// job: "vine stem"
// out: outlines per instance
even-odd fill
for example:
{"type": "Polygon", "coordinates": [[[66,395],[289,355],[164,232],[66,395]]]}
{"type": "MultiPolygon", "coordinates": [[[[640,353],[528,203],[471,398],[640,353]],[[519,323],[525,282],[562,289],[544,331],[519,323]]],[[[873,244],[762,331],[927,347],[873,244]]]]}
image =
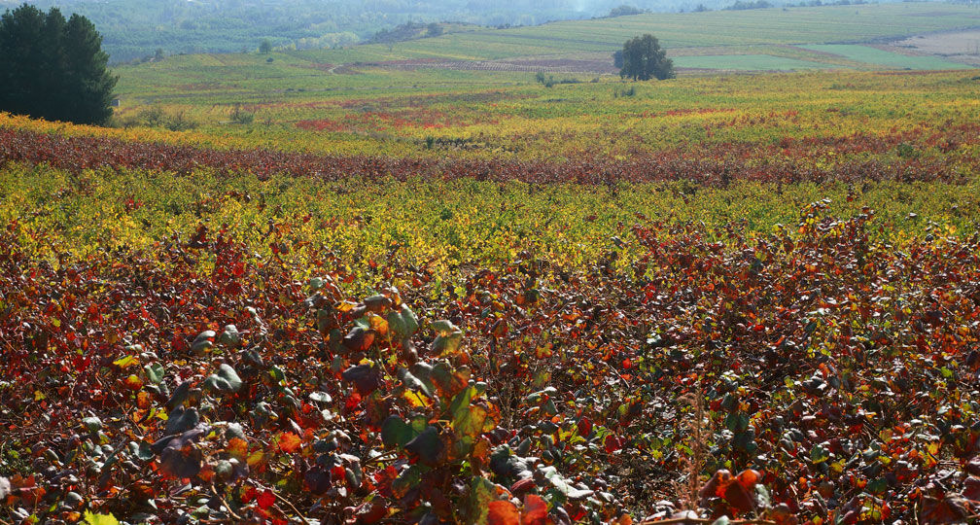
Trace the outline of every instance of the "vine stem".
{"type": "Polygon", "coordinates": [[[222,503],[230,517],[236,522],[240,522],[245,521],[234,512],[222,493],[220,493],[216,490],[213,484],[210,487],[213,493],[218,497],[220,502],[222,503]]]}
{"type": "Polygon", "coordinates": [[[273,493],[278,500],[288,506],[302,522],[306,525],[310,525],[310,524],[295,506],[288,500],[282,496],[277,493],[274,489],[273,493]]]}

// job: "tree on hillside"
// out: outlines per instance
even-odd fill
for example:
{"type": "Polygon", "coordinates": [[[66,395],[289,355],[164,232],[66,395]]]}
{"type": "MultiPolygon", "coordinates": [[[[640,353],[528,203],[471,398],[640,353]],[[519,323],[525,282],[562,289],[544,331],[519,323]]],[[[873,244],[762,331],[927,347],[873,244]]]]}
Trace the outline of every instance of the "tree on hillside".
{"type": "Polygon", "coordinates": [[[622,65],[620,73],[621,77],[636,80],[647,80],[654,78],[661,80],[674,77],[673,61],[666,57],[666,51],[661,48],[657,38],[649,34],[645,34],[641,37],[636,37],[628,41],[624,45],[622,53],[622,65]]]}
{"type": "Polygon", "coordinates": [[[0,20],[0,110],[50,120],[67,121],[84,124],[106,124],[112,115],[111,103],[117,79],[107,69],[108,56],[101,49],[102,38],[88,19],[74,14],[67,21],[57,8],[53,8],[46,14],[33,6],[25,4],[13,10],[5,12],[0,20]]]}
{"type": "Polygon", "coordinates": [[[426,31],[426,37],[437,37],[443,35],[445,30],[444,30],[443,26],[435,22],[431,22],[433,23],[428,24],[426,31]]]}
{"type": "Polygon", "coordinates": [[[259,49],[259,54],[268,54],[272,52],[273,47],[272,42],[268,39],[264,39],[260,42],[259,49]]]}

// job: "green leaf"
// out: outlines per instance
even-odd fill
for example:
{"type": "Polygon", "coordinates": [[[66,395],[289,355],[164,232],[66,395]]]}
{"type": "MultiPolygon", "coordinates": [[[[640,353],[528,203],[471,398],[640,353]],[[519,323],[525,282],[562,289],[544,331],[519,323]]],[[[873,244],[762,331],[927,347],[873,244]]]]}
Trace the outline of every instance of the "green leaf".
{"type": "Polygon", "coordinates": [[[888,489],[887,480],[884,478],[877,478],[869,483],[868,482],[867,489],[869,493],[876,494],[882,494],[888,489]]]}
{"type": "Polygon", "coordinates": [[[472,400],[478,395],[478,390],[473,386],[469,386],[456,396],[450,406],[450,411],[453,416],[454,427],[456,431],[466,436],[475,438],[483,432],[483,428],[488,416],[488,410],[482,406],[472,404],[472,400]]]}
{"type": "Polygon", "coordinates": [[[558,492],[567,495],[573,488],[569,483],[557,470],[554,466],[538,468],[541,473],[558,492]]]}
{"type": "Polygon", "coordinates": [[[387,448],[402,448],[420,434],[411,424],[410,424],[397,415],[391,415],[382,423],[381,434],[382,440],[387,448]]]}
{"type": "Polygon", "coordinates": [[[367,363],[355,366],[349,368],[342,373],[342,378],[346,381],[354,383],[355,387],[360,395],[365,396],[379,388],[383,383],[380,368],[373,363],[367,363]]]}
{"type": "Polygon", "coordinates": [[[450,413],[453,414],[454,418],[464,409],[468,408],[476,392],[475,388],[471,386],[468,386],[453,399],[450,406],[450,413]]]}
{"type": "Polygon", "coordinates": [[[571,500],[579,500],[587,498],[593,495],[595,491],[575,487],[566,479],[560,474],[553,465],[548,467],[539,467],[539,471],[548,481],[552,485],[556,491],[571,500]]]}
{"type": "Polygon", "coordinates": [[[103,424],[101,420],[97,417],[93,417],[82,418],[82,423],[90,433],[94,433],[98,432],[103,429],[103,424]]]}
{"type": "Polygon", "coordinates": [[[388,312],[387,320],[393,335],[392,339],[398,340],[402,340],[409,337],[417,332],[419,328],[418,318],[415,315],[406,305],[402,305],[401,310],[388,312]]]}
{"type": "Polygon", "coordinates": [[[431,387],[423,382],[403,367],[399,367],[396,371],[396,374],[406,388],[414,392],[422,392],[431,399],[435,398],[434,393],[431,387]]]}
{"type": "Polygon", "coordinates": [[[277,382],[283,382],[286,378],[285,374],[282,369],[277,366],[273,366],[269,368],[269,374],[272,379],[277,382]]]}
{"type": "Polygon", "coordinates": [[[420,462],[424,465],[434,467],[439,466],[446,457],[446,447],[439,435],[438,430],[432,426],[428,426],[424,431],[405,445],[405,450],[418,457],[420,462]]]}
{"type": "Polygon", "coordinates": [[[159,384],[163,381],[165,373],[165,369],[159,362],[155,362],[144,367],[147,376],[151,383],[155,384],[159,384]]]}
{"type": "Polygon", "coordinates": [[[457,330],[456,326],[451,322],[447,320],[440,320],[432,323],[431,327],[437,334],[437,335],[445,337],[451,334],[457,330]]]}
{"type": "Polygon", "coordinates": [[[213,340],[217,334],[211,330],[203,331],[196,337],[191,346],[191,350],[196,353],[204,351],[213,347],[214,345],[213,340]]]}
{"type": "Polygon", "coordinates": [[[221,364],[217,373],[210,376],[204,381],[204,387],[211,391],[229,393],[237,392],[242,387],[242,381],[234,369],[230,366],[226,364],[221,364]]]}
{"type": "Polygon", "coordinates": [[[810,455],[811,462],[815,463],[820,463],[828,460],[830,456],[827,450],[826,450],[822,445],[818,444],[811,448],[810,455]]]}
{"type": "Polygon", "coordinates": [[[462,342],[462,332],[457,330],[446,335],[439,335],[431,342],[431,350],[434,355],[440,355],[444,353],[449,353],[456,352],[459,348],[462,342]]]}
{"type": "Polygon", "coordinates": [[[84,514],[84,521],[90,525],[119,525],[118,520],[111,514],[95,514],[87,510],[84,514]]]}
{"type": "Polygon", "coordinates": [[[469,507],[471,510],[471,519],[472,523],[481,524],[487,523],[489,506],[491,502],[496,500],[496,487],[494,483],[483,477],[476,477],[471,484],[469,503],[469,507]]]}
{"type": "Polygon", "coordinates": [[[391,488],[395,496],[399,498],[403,497],[411,489],[419,485],[422,475],[422,469],[417,465],[412,465],[403,471],[392,483],[391,488]]]}
{"type": "Polygon", "coordinates": [[[540,391],[529,394],[527,398],[527,401],[529,404],[536,405],[540,403],[545,399],[547,399],[558,394],[558,390],[554,387],[548,387],[540,391]]]}
{"type": "Polygon", "coordinates": [[[225,326],[219,338],[219,342],[230,347],[236,347],[240,345],[241,341],[241,335],[236,326],[232,324],[225,326]]]}
{"type": "Polygon", "coordinates": [[[200,419],[198,412],[196,408],[190,408],[185,410],[183,407],[178,407],[170,413],[165,429],[165,434],[168,435],[178,434],[189,430],[195,427],[198,423],[200,419]]]}
{"type": "Polygon", "coordinates": [[[735,433],[743,432],[748,429],[749,423],[749,418],[747,414],[739,412],[731,413],[726,416],[725,421],[726,428],[732,432],[735,433]]]}
{"type": "Polygon", "coordinates": [[[458,372],[446,361],[439,361],[432,367],[431,374],[432,381],[439,391],[440,395],[447,399],[451,396],[454,396],[464,388],[468,382],[469,374],[462,372],[458,372]]]}

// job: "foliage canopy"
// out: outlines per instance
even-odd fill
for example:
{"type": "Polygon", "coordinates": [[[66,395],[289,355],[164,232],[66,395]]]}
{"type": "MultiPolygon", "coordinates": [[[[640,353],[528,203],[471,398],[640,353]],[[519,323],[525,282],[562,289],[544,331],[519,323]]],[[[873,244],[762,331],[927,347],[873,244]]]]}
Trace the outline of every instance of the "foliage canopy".
{"type": "Polygon", "coordinates": [[[102,38],[87,18],[73,14],[67,21],[57,8],[53,8],[46,14],[33,6],[25,4],[0,16],[0,85],[5,86],[0,92],[0,110],[51,120],[67,121],[83,124],[105,124],[112,115],[111,103],[117,79],[106,68],[108,56],[101,49],[102,38]]]}
{"type": "Polygon", "coordinates": [[[657,38],[650,34],[646,34],[640,37],[635,37],[624,44],[622,55],[621,77],[628,77],[634,80],[647,80],[654,78],[661,80],[675,77],[673,61],[666,57],[666,51],[661,47],[657,38]]]}

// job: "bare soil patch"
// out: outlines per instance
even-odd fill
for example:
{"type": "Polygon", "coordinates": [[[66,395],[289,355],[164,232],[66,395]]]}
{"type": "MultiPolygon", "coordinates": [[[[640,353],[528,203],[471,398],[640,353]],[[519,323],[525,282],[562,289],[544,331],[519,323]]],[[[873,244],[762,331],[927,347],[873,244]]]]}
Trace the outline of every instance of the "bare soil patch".
{"type": "Polygon", "coordinates": [[[908,54],[921,54],[941,56],[949,60],[980,67],[980,28],[971,30],[953,32],[918,35],[902,40],[889,43],[880,47],[890,51],[908,54]]]}

